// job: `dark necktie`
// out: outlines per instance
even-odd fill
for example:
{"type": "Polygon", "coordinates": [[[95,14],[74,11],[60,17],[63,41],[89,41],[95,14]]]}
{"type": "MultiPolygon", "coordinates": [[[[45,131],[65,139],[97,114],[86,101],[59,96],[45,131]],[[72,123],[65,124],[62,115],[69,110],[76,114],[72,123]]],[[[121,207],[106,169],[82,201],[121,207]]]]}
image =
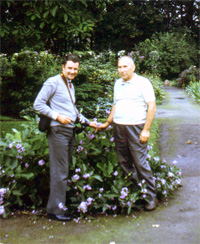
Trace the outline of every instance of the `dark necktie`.
{"type": "Polygon", "coordinates": [[[67,80],[69,87],[72,88],[71,80],[67,80]]]}

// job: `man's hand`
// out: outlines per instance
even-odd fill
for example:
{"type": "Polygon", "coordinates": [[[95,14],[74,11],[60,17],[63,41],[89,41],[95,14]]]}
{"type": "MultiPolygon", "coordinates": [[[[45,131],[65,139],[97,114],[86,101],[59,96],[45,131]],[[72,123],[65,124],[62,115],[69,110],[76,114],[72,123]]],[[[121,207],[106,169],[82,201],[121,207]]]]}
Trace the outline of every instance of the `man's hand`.
{"type": "Polygon", "coordinates": [[[60,122],[60,123],[66,125],[64,124],[68,124],[73,120],[68,117],[64,115],[59,114],[57,118],[57,121],[60,122]]]}
{"type": "Polygon", "coordinates": [[[97,123],[95,122],[90,122],[89,126],[94,128],[97,129],[97,123]]]}
{"type": "Polygon", "coordinates": [[[148,130],[144,130],[144,128],[141,132],[140,137],[140,142],[144,144],[145,143],[147,142],[150,136],[150,132],[148,130]]]}

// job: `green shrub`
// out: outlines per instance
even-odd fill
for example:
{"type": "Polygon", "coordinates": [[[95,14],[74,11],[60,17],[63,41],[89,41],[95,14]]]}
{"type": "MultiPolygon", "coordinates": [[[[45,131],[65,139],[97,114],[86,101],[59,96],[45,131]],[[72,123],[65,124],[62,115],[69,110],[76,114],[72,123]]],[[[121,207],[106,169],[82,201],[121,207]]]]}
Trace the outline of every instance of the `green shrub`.
{"type": "MultiPolygon", "coordinates": [[[[44,52],[39,53],[32,51],[23,51],[12,55],[9,64],[9,59],[4,54],[0,57],[5,65],[2,76],[2,109],[1,111],[3,115],[10,115],[18,117],[28,115],[34,117],[35,115],[32,105],[44,81],[48,78],[61,72],[61,57],[44,52]]],[[[96,54],[88,51],[89,52],[76,52],[81,58],[81,62],[79,72],[74,82],[76,90],[76,103],[78,108],[82,111],[85,116],[91,118],[95,115],[99,118],[105,117],[106,113],[112,107],[114,81],[118,78],[116,55],[112,52],[96,54]]],[[[151,78],[156,94],[157,102],[160,103],[163,95],[160,78],[154,74],[151,78]]],[[[121,51],[118,55],[120,55],[125,52],[121,51]]]]}
{"type": "Polygon", "coordinates": [[[143,42],[139,43],[135,48],[136,52],[131,52],[130,54],[135,60],[140,72],[147,73],[156,74],[160,74],[162,79],[171,79],[177,77],[180,72],[185,69],[189,66],[194,64],[198,64],[197,48],[193,42],[189,35],[177,33],[164,33],[154,34],[151,39],[147,39],[143,42]]]}
{"type": "MultiPolygon", "coordinates": [[[[2,82],[2,90],[1,88],[2,102],[1,111],[3,115],[9,115],[19,117],[19,112],[24,109],[32,107],[33,102],[37,94],[43,83],[49,76],[57,74],[58,70],[58,66],[57,63],[60,57],[43,52],[38,53],[33,51],[27,51],[23,51],[14,54],[7,60],[6,64],[9,63],[3,71],[1,76],[2,82]]],[[[5,60],[5,55],[1,55],[0,60],[5,60]]]]}
{"type": "Polygon", "coordinates": [[[193,81],[194,82],[190,82],[188,86],[186,88],[186,92],[191,96],[193,100],[200,104],[200,81],[197,82],[193,81]]]}
{"type": "Polygon", "coordinates": [[[176,81],[178,85],[178,86],[183,88],[187,86],[190,82],[195,82],[200,80],[200,68],[198,68],[195,66],[190,66],[190,68],[186,69],[182,72],[179,75],[179,79],[178,77],[176,81]]]}
{"type": "MultiPolygon", "coordinates": [[[[70,172],[68,184],[68,201],[67,205],[71,211],[82,216],[87,214],[100,212],[117,213],[130,213],[133,208],[139,208],[142,201],[146,201],[148,196],[146,192],[146,184],[144,180],[138,183],[139,188],[135,189],[129,179],[129,177],[125,177],[121,168],[118,163],[113,137],[112,127],[111,126],[106,130],[98,133],[94,133],[93,129],[86,129],[83,133],[76,135],[77,144],[70,167],[70,172]]],[[[20,131],[14,130],[14,133],[7,133],[5,139],[1,141],[0,145],[1,153],[1,160],[2,164],[0,169],[1,175],[1,203],[0,212],[5,217],[13,207],[18,208],[23,208],[30,207],[34,209],[44,206],[47,200],[49,188],[49,170],[48,151],[46,134],[40,132],[37,128],[37,118],[25,117],[29,119],[29,123],[24,125],[24,130],[20,131]]],[[[181,183],[181,173],[179,169],[175,167],[171,167],[161,161],[150,144],[148,160],[151,166],[155,178],[158,195],[159,198],[165,197],[171,194],[181,183]]]]}

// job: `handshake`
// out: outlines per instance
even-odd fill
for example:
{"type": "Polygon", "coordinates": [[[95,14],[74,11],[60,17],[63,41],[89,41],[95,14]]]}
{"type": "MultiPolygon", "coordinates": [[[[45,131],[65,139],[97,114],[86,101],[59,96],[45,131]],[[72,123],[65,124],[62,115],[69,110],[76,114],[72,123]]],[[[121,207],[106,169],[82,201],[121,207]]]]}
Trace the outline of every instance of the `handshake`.
{"type": "Polygon", "coordinates": [[[107,128],[110,124],[107,120],[105,123],[99,123],[95,121],[94,122],[90,122],[89,126],[95,128],[96,133],[97,132],[107,128]]]}

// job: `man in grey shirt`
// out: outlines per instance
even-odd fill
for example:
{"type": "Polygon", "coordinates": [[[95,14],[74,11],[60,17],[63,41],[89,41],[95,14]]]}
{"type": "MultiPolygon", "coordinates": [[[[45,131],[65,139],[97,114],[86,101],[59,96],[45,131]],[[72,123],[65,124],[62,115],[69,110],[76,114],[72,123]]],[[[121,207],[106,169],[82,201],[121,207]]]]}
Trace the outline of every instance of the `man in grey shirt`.
{"type": "Polygon", "coordinates": [[[64,58],[62,66],[62,76],[59,74],[53,77],[50,77],[43,85],[34,103],[34,109],[39,113],[51,118],[50,128],[48,132],[50,164],[50,193],[47,208],[47,213],[48,217],[61,221],[71,221],[72,217],[66,214],[66,209],[65,205],[66,199],[66,191],[69,168],[69,164],[72,159],[72,155],[75,143],[74,128],[74,123],[78,117],[80,122],[96,128],[96,122],[91,122],[81,114],[80,115],[75,106],[75,90],[73,85],[71,82],[76,76],[78,72],[80,61],[77,55],[71,54],[64,58]],[[62,77],[63,75],[66,79],[68,84],[68,89],[62,77]],[[71,93],[70,97],[69,91],[71,93]]]}

